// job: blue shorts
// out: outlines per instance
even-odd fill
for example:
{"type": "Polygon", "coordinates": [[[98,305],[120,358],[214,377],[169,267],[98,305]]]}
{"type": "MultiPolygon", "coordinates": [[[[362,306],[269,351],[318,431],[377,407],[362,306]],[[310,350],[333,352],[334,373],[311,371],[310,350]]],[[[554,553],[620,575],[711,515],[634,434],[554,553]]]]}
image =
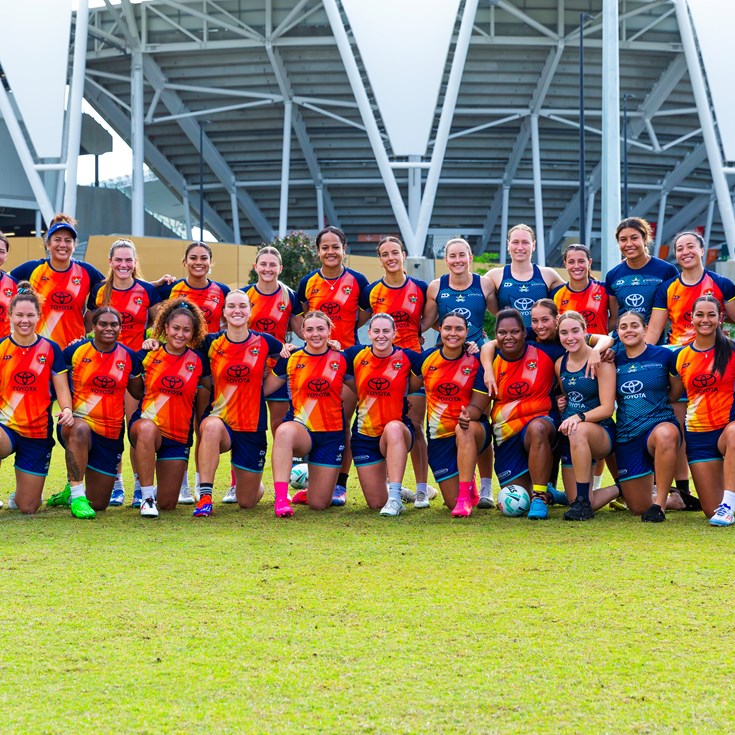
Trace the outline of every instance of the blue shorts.
{"type": "MultiPolygon", "coordinates": [[[[527,452],[524,446],[524,440],[526,431],[530,422],[518,433],[508,438],[499,445],[495,442],[494,457],[494,469],[501,487],[528,473],[528,459],[527,452]]],[[[557,425],[550,416],[544,416],[531,419],[541,418],[548,421],[556,429],[557,425]]],[[[552,441],[552,450],[556,442],[552,441]]]]}
{"type": "MultiPolygon", "coordinates": [[[[385,461],[385,456],[381,453],[379,445],[381,436],[372,437],[353,431],[351,435],[351,449],[353,457],[353,462],[356,467],[366,466],[379,463],[385,461]]],[[[408,450],[412,448],[415,435],[414,429],[410,421],[405,420],[404,424],[408,429],[411,435],[411,445],[408,450]]]]}
{"type": "MultiPolygon", "coordinates": [[[[311,448],[308,453],[308,464],[336,468],[341,467],[343,459],[345,447],[345,435],[343,431],[333,431],[315,432],[310,430],[299,422],[296,422],[307,430],[311,441],[311,448]]],[[[291,421],[294,419],[286,419],[286,421],[291,421]]]]}
{"type": "MultiPolygon", "coordinates": [[[[178,442],[162,435],[161,445],[156,454],[156,461],[175,460],[188,461],[191,446],[191,442],[185,443],[178,442]]],[[[141,418],[139,415],[134,414],[128,426],[128,436],[131,446],[135,447],[135,443],[130,435],[132,427],[137,420],[141,418]]]]}
{"type": "MultiPolygon", "coordinates": [[[[429,438],[427,442],[428,448],[428,462],[435,479],[439,483],[452,478],[458,475],[456,436],[452,436],[436,439],[429,438]]],[[[492,431],[489,423],[481,420],[480,425],[485,429],[485,438],[478,455],[490,446],[492,439],[492,431]]]]}
{"type": "Polygon", "coordinates": [[[286,382],[284,384],[272,393],[265,397],[266,401],[283,402],[289,402],[288,389],[286,382]]]}
{"type": "Polygon", "coordinates": [[[655,427],[628,442],[616,442],[615,455],[618,471],[618,481],[623,482],[652,474],[654,470],[654,461],[647,448],[647,441],[655,427]]]}
{"type": "Polygon", "coordinates": [[[231,444],[231,464],[237,468],[256,473],[262,473],[265,465],[267,446],[267,434],[266,430],[256,431],[234,431],[227,424],[223,422],[229,436],[231,444]]]}
{"type": "Polygon", "coordinates": [[[685,430],[684,434],[686,443],[686,451],[687,459],[689,464],[702,462],[715,461],[721,461],[724,457],[719,451],[717,447],[718,440],[722,434],[722,430],[715,430],[703,432],[690,432],[685,430]]]}
{"type": "MultiPolygon", "coordinates": [[[[102,474],[115,477],[117,473],[117,469],[124,449],[123,436],[123,429],[117,439],[109,439],[91,430],[90,435],[90,444],[87,464],[87,468],[102,474]]],[[[57,425],[57,437],[61,445],[66,448],[62,433],[62,427],[57,425]]]]}
{"type": "Polygon", "coordinates": [[[422,385],[419,389],[415,391],[408,394],[410,396],[412,395],[416,395],[424,397],[426,396],[425,387],[422,385]]]}
{"type": "MultiPolygon", "coordinates": [[[[572,463],[569,440],[567,435],[559,434],[559,447],[561,463],[563,467],[572,468],[572,463]]],[[[597,457],[593,458],[593,462],[606,457],[613,453],[615,446],[616,431],[614,422],[608,419],[598,423],[607,432],[610,442],[610,450],[605,457],[597,457]]]]}
{"type": "Polygon", "coordinates": [[[42,439],[24,437],[17,432],[0,423],[0,429],[4,430],[10,441],[12,450],[15,454],[15,468],[27,474],[45,477],[47,476],[50,463],[52,449],[55,443],[49,432],[48,438],[42,439]]]}

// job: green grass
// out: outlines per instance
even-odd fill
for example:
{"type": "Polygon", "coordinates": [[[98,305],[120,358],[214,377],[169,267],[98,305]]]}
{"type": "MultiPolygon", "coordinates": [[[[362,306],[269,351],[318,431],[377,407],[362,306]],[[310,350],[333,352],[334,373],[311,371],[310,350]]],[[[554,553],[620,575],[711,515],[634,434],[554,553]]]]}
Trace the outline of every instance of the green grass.
{"type": "MultiPolygon", "coordinates": [[[[94,521],[77,521],[64,509],[45,509],[32,519],[4,509],[0,512],[0,733],[691,733],[731,732],[733,531],[709,528],[701,514],[671,512],[663,525],[645,525],[628,515],[604,510],[590,524],[563,524],[558,507],[548,522],[503,518],[498,511],[477,511],[470,520],[453,520],[436,500],[429,511],[410,510],[399,519],[384,519],[367,510],[352,479],[348,507],[317,514],[299,506],[292,521],[276,521],[270,500],[249,513],[217,502],[212,519],[193,519],[184,507],[149,522],[128,507],[108,510],[94,521]]],[[[57,450],[45,496],[62,486],[61,453],[57,450]]],[[[7,461],[0,471],[4,501],[12,487],[12,466],[7,461]]]]}

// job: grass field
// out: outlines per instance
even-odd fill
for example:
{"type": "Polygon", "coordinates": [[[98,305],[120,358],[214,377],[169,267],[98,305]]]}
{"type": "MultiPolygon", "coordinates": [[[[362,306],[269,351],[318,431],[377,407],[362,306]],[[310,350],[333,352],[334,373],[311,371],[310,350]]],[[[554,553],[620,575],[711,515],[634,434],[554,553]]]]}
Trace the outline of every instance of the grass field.
{"type": "MultiPolygon", "coordinates": [[[[589,524],[563,524],[558,507],[547,522],[503,518],[498,511],[477,511],[470,520],[453,520],[436,500],[432,508],[389,520],[367,510],[352,479],[347,508],[318,513],[299,507],[291,521],[276,521],[269,498],[250,513],[217,503],[212,519],[193,519],[185,507],[148,522],[128,507],[108,510],[93,521],[74,520],[65,509],[44,509],[31,519],[4,508],[0,513],[1,586],[0,629],[0,733],[723,733],[733,731],[732,687],[733,531],[710,528],[700,513],[671,512],[665,524],[645,525],[628,515],[604,510],[589,524]]],[[[61,454],[57,449],[45,497],[62,486],[61,454]]],[[[12,467],[6,462],[0,472],[3,501],[12,489],[12,467]]]]}

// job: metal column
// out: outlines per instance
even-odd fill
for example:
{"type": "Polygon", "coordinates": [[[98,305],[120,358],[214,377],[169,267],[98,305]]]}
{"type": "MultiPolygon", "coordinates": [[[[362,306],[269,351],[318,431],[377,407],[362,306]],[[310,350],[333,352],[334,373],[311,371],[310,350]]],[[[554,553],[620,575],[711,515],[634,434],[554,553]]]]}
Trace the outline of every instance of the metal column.
{"type": "Polygon", "coordinates": [[[602,160],[601,164],[602,176],[601,201],[601,270],[606,272],[619,261],[619,251],[612,235],[621,217],[620,142],[619,46],[619,23],[618,0],[603,0],[602,89],[602,160]]]}
{"type": "Polygon", "coordinates": [[[182,200],[184,212],[184,219],[186,234],[186,239],[191,240],[192,238],[192,223],[190,201],[189,194],[184,184],[183,200],[182,200]]]}
{"type": "MultiPolygon", "coordinates": [[[[408,216],[414,231],[416,231],[418,222],[421,204],[422,173],[420,167],[416,166],[408,169],[408,216]]],[[[416,154],[408,156],[409,163],[420,163],[422,158],[416,154]]]]}
{"type": "Polygon", "coordinates": [[[78,160],[80,148],[82,120],[82,108],[86,60],[88,27],[89,5],[88,0],[79,0],[76,16],[74,48],[73,69],[67,112],[68,124],[68,132],[66,158],[67,166],[64,192],[63,211],[74,217],[76,212],[77,194],[77,182],[78,160]]]}
{"type": "Polygon", "coordinates": [[[698,54],[694,37],[694,33],[685,0],[675,0],[676,13],[683,47],[705,144],[722,224],[727,242],[730,259],[735,259],[735,215],[727,181],[723,168],[721,153],[715,132],[714,116],[709,106],[705,81],[698,54]]]}
{"type": "Polygon", "coordinates": [[[233,226],[234,244],[241,244],[241,239],[239,217],[239,208],[237,194],[236,182],[233,180],[230,193],[231,197],[231,209],[233,226]]]}
{"type": "Polygon", "coordinates": [[[588,194],[586,213],[586,220],[584,238],[581,242],[591,248],[592,233],[594,217],[594,205],[597,191],[591,188],[588,194]]]}
{"type": "Polygon", "coordinates": [[[143,59],[141,51],[135,50],[132,54],[131,83],[131,138],[132,160],[132,202],[131,235],[136,236],[144,236],[144,230],[144,129],[143,59]]]}
{"type": "Polygon", "coordinates": [[[542,189],[540,159],[540,149],[538,119],[538,115],[534,114],[531,118],[532,155],[533,173],[535,220],[537,263],[541,266],[546,266],[544,231],[542,189]]]}
{"type": "Polygon", "coordinates": [[[659,206],[654,246],[654,255],[658,258],[660,255],[660,250],[662,241],[668,193],[666,191],[662,191],[659,206]]]}
{"type": "Polygon", "coordinates": [[[502,195],[501,215],[500,238],[499,250],[500,260],[500,265],[505,265],[507,261],[507,237],[509,213],[509,204],[510,186],[503,186],[502,195]]]}
{"type": "Polygon", "coordinates": [[[282,238],[285,237],[287,231],[289,188],[290,162],[291,140],[292,114],[292,101],[284,101],[284,108],[282,159],[279,224],[278,236],[282,238]]]}
{"type": "MultiPolygon", "coordinates": [[[[714,216],[714,211],[716,200],[714,192],[710,199],[707,211],[706,222],[704,234],[705,243],[706,242],[708,246],[709,244],[714,216]]],[[[705,258],[706,261],[706,255],[705,258]]]]}
{"type": "Polygon", "coordinates": [[[317,208],[317,229],[320,230],[325,226],[324,193],[324,190],[322,185],[318,185],[316,188],[317,208]]]}

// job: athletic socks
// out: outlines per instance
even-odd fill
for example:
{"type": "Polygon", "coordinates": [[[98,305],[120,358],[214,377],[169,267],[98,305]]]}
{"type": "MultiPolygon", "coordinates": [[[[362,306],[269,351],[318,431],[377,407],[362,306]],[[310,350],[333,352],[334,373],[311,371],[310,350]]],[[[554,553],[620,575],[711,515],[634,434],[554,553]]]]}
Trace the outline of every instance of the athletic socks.
{"type": "Polygon", "coordinates": [[[678,491],[683,494],[690,494],[689,485],[689,479],[684,480],[675,480],[675,486],[678,491]]]}
{"type": "Polygon", "coordinates": [[[735,509],[735,492],[728,490],[724,490],[722,503],[728,505],[731,509],[735,509]]]}
{"type": "Polygon", "coordinates": [[[388,485],[388,489],[389,499],[394,499],[401,503],[401,483],[390,482],[388,485]]]}
{"type": "Polygon", "coordinates": [[[151,486],[141,486],[141,492],[142,500],[146,500],[150,498],[155,500],[155,485],[151,486]]]}
{"type": "Polygon", "coordinates": [[[576,483],[577,491],[577,497],[589,501],[590,487],[590,482],[584,483],[578,482],[576,483]]]}
{"type": "Polygon", "coordinates": [[[70,495],[71,501],[79,497],[85,497],[85,487],[83,482],[76,484],[70,484],[70,495]]]}
{"type": "Polygon", "coordinates": [[[416,493],[418,494],[423,492],[428,494],[428,484],[426,483],[416,483],[416,493]]]}
{"type": "Polygon", "coordinates": [[[546,503],[546,499],[547,485],[538,485],[534,484],[532,487],[533,496],[539,496],[543,498],[546,503]]]}
{"type": "Polygon", "coordinates": [[[288,482],[274,482],[275,499],[276,503],[288,501],[288,482]]]}
{"type": "Polygon", "coordinates": [[[213,493],[213,483],[199,483],[200,496],[208,495],[211,497],[213,493]]]}
{"type": "Polygon", "coordinates": [[[340,486],[347,489],[348,480],[350,475],[347,473],[340,472],[337,481],[336,485],[340,486]]]}
{"type": "Polygon", "coordinates": [[[593,478],[593,489],[594,491],[599,490],[602,485],[602,475],[594,475],[593,478]]]}
{"type": "Polygon", "coordinates": [[[492,494],[492,478],[481,477],[481,494],[492,494]]]}

